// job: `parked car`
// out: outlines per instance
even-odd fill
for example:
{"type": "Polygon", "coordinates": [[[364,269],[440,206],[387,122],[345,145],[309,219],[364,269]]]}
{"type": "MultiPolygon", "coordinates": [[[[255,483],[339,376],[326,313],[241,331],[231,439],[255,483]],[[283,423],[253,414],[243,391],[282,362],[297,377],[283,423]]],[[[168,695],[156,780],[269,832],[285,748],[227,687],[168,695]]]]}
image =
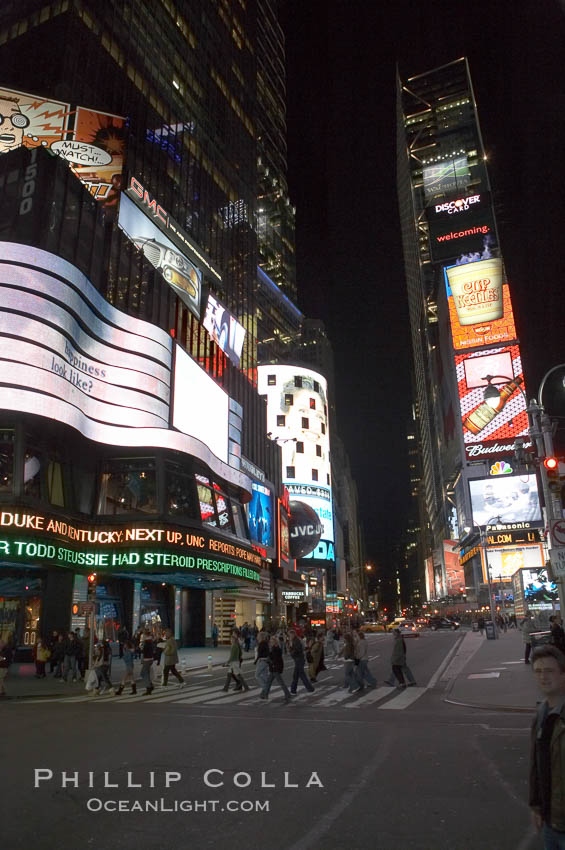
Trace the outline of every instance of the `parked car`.
{"type": "Polygon", "coordinates": [[[457,622],[444,617],[437,616],[429,619],[428,625],[431,630],[446,629],[457,630],[461,625],[457,622]]]}

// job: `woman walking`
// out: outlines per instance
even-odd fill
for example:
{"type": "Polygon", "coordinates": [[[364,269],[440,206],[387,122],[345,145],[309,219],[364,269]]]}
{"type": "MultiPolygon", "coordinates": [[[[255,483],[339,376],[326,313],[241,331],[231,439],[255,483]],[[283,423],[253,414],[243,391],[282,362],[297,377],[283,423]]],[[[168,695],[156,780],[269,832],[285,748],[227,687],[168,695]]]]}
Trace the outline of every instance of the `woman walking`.
{"type": "Polygon", "coordinates": [[[162,649],[163,665],[163,686],[167,687],[169,673],[172,673],[176,678],[182,688],[185,683],[183,678],[176,668],[176,665],[179,661],[177,645],[171,629],[167,628],[164,632],[164,642],[160,645],[162,649]]]}
{"type": "Polygon", "coordinates": [[[239,691],[243,689],[245,691],[250,690],[241,673],[242,651],[239,639],[238,634],[235,630],[232,636],[232,642],[229,659],[226,663],[230,670],[227,676],[223,690],[228,692],[231,679],[233,678],[236,683],[235,691],[239,691]]]}
{"type": "Polygon", "coordinates": [[[123,656],[122,656],[125,668],[118,690],[116,691],[117,695],[121,694],[127,682],[131,684],[131,694],[134,695],[137,693],[134,673],[134,660],[136,647],[133,641],[129,639],[125,641],[123,648],[123,656]]]}
{"type": "Polygon", "coordinates": [[[287,703],[291,701],[291,694],[282,677],[284,666],[282,650],[278,637],[276,635],[271,638],[270,644],[269,663],[269,676],[265,686],[261,694],[261,699],[268,699],[269,694],[272,684],[275,679],[282,689],[284,694],[284,701],[287,703]]]}
{"type": "Polygon", "coordinates": [[[267,632],[260,632],[258,636],[258,641],[256,651],[256,656],[254,664],[256,665],[255,674],[256,680],[264,693],[270,673],[269,664],[269,642],[267,632]]]}
{"type": "Polygon", "coordinates": [[[355,659],[353,639],[351,633],[347,632],[344,636],[344,642],[339,654],[344,660],[344,679],[343,688],[348,688],[350,693],[358,689],[359,685],[355,671],[355,659]]]}
{"type": "Polygon", "coordinates": [[[394,629],[393,634],[393,645],[391,657],[392,674],[391,678],[384,683],[394,688],[394,678],[399,681],[398,689],[405,689],[406,687],[403,670],[406,665],[406,646],[399,629],[394,629]]]}

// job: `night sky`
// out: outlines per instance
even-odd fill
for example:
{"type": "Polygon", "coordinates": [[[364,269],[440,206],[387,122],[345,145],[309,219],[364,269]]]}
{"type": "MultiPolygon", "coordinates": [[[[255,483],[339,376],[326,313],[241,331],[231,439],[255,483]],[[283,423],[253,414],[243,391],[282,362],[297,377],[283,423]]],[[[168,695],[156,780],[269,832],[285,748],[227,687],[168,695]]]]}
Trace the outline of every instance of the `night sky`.
{"type": "MultiPolygon", "coordinates": [[[[324,319],[335,353],[338,432],[345,442],[358,488],[368,556],[386,569],[394,563],[393,549],[405,525],[409,496],[405,433],[411,405],[411,347],[395,185],[395,75],[397,62],[403,79],[467,55],[469,60],[488,163],[503,252],[513,298],[529,396],[536,395],[540,379],[551,366],[565,361],[562,283],[565,279],[565,96],[563,56],[565,40],[565,4],[555,0],[491,0],[471,3],[449,0],[281,0],[280,13],[286,39],[289,194],[297,209],[297,270],[300,308],[310,317],[324,319]]],[[[547,385],[546,408],[565,417],[565,395],[558,382],[547,385]]]]}

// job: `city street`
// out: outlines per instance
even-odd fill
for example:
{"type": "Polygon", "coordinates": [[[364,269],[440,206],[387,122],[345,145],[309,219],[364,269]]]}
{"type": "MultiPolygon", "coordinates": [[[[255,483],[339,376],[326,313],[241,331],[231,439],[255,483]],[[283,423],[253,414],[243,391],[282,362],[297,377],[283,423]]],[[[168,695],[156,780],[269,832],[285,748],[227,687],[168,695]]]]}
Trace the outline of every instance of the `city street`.
{"type": "MultiPolygon", "coordinates": [[[[259,700],[251,661],[243,665],[250,692],[223,694],[224,669],[193,672],[186,687],[157,688],[151,696],[62,696],[55,700],[8,700],[3,709],[2,762],[9,767],[10,781],[3,792],[3,845],[10,848],[38,847],[74,850],[78,847],[145,848],[209,847],[219,842],[236,850],[263,843],[276,850],[398,847],[402,850],[485,847],[491,850],[534,850],[540,846],[529,825],[526,784],[529,713],[476,709],[444,702],[454,669],[484,702],[485,672],[495,651],[528,686],[530,670],[519,664],[521,652],[520,635],[515,633],[491,643],[467,632],[425,632],[417,639],[407,640],[408,659],[419,685],[402,692],[383,687],[392,637],[385,634],[369,635],[370,665],[378,679],[377,687],[358,696],[341,689],[342,662],[331,663],[319,679],[315,695],[307,697],[302,686],[292,704],[285,706],[275,686],[267,703],[259,700]]],[[[505,672],[494,678],[501,688],[505,672]]],[[[288,661],[284,679],[291,679],[288,661]]]]}

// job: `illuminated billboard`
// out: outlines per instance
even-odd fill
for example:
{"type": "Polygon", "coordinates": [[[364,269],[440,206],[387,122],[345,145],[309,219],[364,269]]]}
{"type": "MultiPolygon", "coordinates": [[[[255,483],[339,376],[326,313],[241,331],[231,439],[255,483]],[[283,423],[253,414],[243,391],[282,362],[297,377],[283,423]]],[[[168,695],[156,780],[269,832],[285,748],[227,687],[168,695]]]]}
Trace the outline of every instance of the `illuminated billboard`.
{"type": "MultiPolygon", "coordinates": [[[[491,580],[509,580],[519,570],[525,568],[536,569],[544,566],[543,547],[541,543],[536,545],[511,547],[488,548],[488,561],[491,580]]],[[[483,581],[487,583],[486,566],[483,559],[483,581]]]]}
{"type": "Polygon", "coordinates": [[[162,275],[196,317],[200,319],[201,284],[202,276],[200,271],[155,224],[155,220],[146,215],[127,195],[122,193],[119,212],[118,223],[128,237],[162,275]]]}
{"type": "Polygon", "coordinates": [[[205,316],[202,323],[212,339],[239,369],[244,340],[246,332],[244,327],[237,320],[221,303],[211,292],[208,296],[205,316]]]}
{"type": "Polygon", "coordinates": [[[523,590],[525,604],[527,608],[535,609],[552,608],[553,604],[559,602],[558,587],[556,583],[549,580],[547,569],[545,567],[537,569],[524,569],[520,574],[523,590]]]}
{"type": "Polygon", "coordinates": [[[91,440],[108,445],[135,448],[164,448],[200,458],[215,474],[250,493],[251,484],[247,476],[227,464],[227,395],[194,363],[195,368],[206,377],[198,382],[188,367],[188,381],[182,382],[182,364],[177,379],[176,404],[181,433],[169,429],[172,338],[159,327],[126,314],[110,305],[76,267],[49,252],[15,243],[0,242],[0,263],[10,274],[0,282],[0,408],[44,417],[72,427],[91,440]],[[198,399],[197,409],[206,404],[218,420],[210,423],[203,414],[183,417],[183,407],[198,399]],[[183,429],[196,420],[196,433],[183,429]]]}
{"type": "Polygon", "coordinates": [[[226,464],[228,460],[228,433],[229,395],[177,344],[175,350],[175,360],[173,406],[173,427],[186,434],[200,441],[212,451],[214,455],[226,464]]]}
{"type": "Polygon", "coordinates": [[[321,374],[300,366],[278,364],[258,366],[258,392],[267,397],[267,429],[271,439],[276,440],[281,447],[283,482],[293,500],[302,502],[313,508],[324,526],[322,537],[315,550],[303,558],[325,561],[335,561],[331,475],[328,418],[327,381],[321,374]]]}
{"type": "Polygon", "coordinates": [[[429,222],[430,243],[432,259],[436,262],[457,258],[465,262],[470,262],[488,257],[496,247],[495,228],[492,213],[489,209],[467,215],[463,222],[460,218],[455,221],[451,220],[437,219],[429,222]]]}
{"type": "Polygon", "coordinates": [[[536,475],[531,474],[516,476],[506,476],[498,478],[475,479],[469,481],[473,521],[474,525],[502,527],[519,523],[540,523],[541,515],[536,475]]]}
{"type": "Polygon", "coordinates": [[[464,568],[461,566],[459,558],[459,541],[443,540],[445,570],[446,576],[446,585],[447,595],[454,596],[465,594],[465,583],[464,568]]]}
{"type": "Polygon", "coordinates": [[[467,460],[484,456],[491,458],[512,453],[516,436],[528,436],[528,421],[525,396],[523,391],[524,383],[520,354],[518,344],[499,348],[456,355],[455,360],[463,435],[467,460]],[[485,391],[489,384],[492,389],[485,399],[485,391]]]}
{"type": "Polygon", "coordinates": [[[263,484],[253,481],[252,484],[252,499],[247,505],[248,520],[250,536],[253,541],[263,547],[274,547],[274,529],[273,496],[271,489],[263,484]]]}
{"type": "Polygon", "coordinates": [[[517,337],[508,284],[503,279],[502,261],[499,257],[444,268],[445,280],[453,344],[454,350],[464,350],[492,344],[499,344],[514,341],[517,337]]]}
{"type": "Polygon", "coordinates": [[[126,121],[124,117],[79,107],[71,108],[70,104],[9,89],[0,89],[0,115],[3,119],[0,137],[0,154],[22,146],[30,148],[44,146],[67,161],[74,172],[87,187],[96,200],[101,201],[107,209],[117,205],[120,190],[125,149],[126,121]]]}
{"type": "Polygon", "coordinates": [[[451,159],[425,166],[423,170],[423,176],[424,192],[426,200],[431,199],[439,195],[450,194],[458,192],[466,196],[470,178],[470,174],[467,157],[463,155],[451,159]]]}

